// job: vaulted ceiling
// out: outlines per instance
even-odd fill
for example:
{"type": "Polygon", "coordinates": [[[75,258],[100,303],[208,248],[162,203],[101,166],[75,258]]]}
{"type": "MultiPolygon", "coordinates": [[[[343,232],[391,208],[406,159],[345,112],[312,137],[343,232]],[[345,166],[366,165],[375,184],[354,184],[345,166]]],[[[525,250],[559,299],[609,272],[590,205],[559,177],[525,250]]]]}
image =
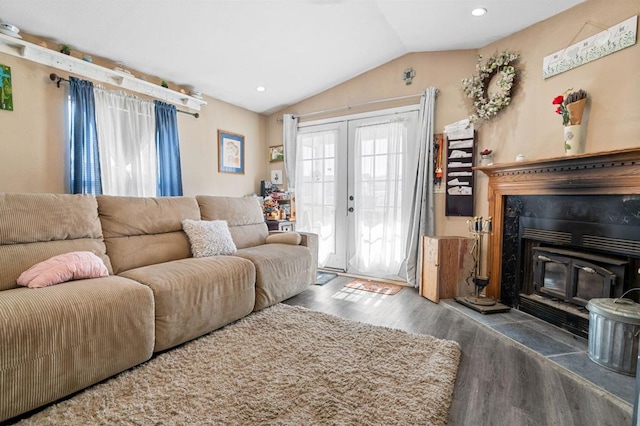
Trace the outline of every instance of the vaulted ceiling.
{"type": "Polygon", "coordinates": [[[583,0],[216,0],[1,0],[0,20],[15,25],[25,32],[69,44],[77,50],[125,63],[125,67],[181,84],[190,85],[207,95],[259,113],[269,113],[318,93],[410,52],[474,49],[484,46],[574,6],[583,0]],[[473,17],[470,12],[477,7],[488,10],[484,17],[473,17]],[[258,86],[266,88],[264,92],[255,91],[258,86]]]}

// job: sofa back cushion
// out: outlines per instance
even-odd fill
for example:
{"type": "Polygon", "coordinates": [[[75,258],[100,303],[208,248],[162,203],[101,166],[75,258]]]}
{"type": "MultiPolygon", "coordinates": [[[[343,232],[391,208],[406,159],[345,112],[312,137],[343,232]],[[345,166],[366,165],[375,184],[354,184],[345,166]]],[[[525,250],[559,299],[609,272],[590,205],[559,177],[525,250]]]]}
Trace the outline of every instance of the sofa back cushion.
{"type": "Polygon", "coordinates": [[[263,216],[262,209],[258,200],[256,197],[233,197],[211,196],[197,196],[196,198],[199,204],[202,220],[223,220],[227,221],[231,235],[237,248],[240,249],[264,244],[269,232],[263,216]]]}
{"type": "Polygon", "coordinates": [[[114,273],[118,274],[134,268],[191,257],[190,243],[182,228],[182,219],[200,220],[200,212],[195,197],[129,197],[98,195],[98,210],[108,254],[110,258],[114,273]]]}
{"type": "Polygon", "coordinates": [[[107,256],[95,197],[91,195],[49,194],[20,194],[2,193],[0,197],[0,272],[0,290],[16,288],[19,275],[34,265],[60,254],[77,251],[90,251],[102,259],[111,274],[111,265],[107,256]]]}

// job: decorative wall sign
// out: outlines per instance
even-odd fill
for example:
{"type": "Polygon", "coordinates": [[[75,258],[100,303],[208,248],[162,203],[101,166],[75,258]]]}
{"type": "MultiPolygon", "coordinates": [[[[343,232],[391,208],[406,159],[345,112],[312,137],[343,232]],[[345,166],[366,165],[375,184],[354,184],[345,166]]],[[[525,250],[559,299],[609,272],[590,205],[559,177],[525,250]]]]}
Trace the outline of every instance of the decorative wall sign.
{"type": "Polygon", "coordinates": [[[6,110],[13,111],[13,100],[12,93],[11,74],[11,70],[9,66],[1,65],[0,63],[0,110],[6,110]]]}
{"type": "Polygon", "coordinates": [[[543,78],[545,79],[601,58],[615,52],[636,44],[638,14],[595,35],[552,54],[544,58],[543,63],[543,78]]]}

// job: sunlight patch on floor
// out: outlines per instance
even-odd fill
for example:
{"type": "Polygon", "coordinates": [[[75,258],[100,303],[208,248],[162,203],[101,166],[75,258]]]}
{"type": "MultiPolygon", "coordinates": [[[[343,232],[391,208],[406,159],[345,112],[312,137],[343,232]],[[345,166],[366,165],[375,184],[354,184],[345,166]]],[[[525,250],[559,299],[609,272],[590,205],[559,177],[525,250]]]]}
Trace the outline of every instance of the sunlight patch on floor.
{"type": "Polygon", "coordinates": [[[342,300],[353,303],[360,303],[364,305],[369,305],[373,307],[377,307],[389,296],[382,294],[355,289],[347,287],[344,287],[330,297],[334,299],[342,300]]]}

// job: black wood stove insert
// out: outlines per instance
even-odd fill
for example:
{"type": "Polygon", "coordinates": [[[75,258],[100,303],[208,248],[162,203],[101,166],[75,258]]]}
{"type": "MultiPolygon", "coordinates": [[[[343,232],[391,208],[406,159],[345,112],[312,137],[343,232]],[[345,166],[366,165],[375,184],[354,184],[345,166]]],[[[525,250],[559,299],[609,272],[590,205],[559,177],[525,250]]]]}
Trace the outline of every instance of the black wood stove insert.
{"type": "Polygon", "coordinates": [[[573,196],[537,195],[507,196],[504,215],[503,262],[501,285],[502,301],[583,337],[588,337],[588,311],[584,308],[591,298],[609,298],[620,297],[629,288],[640,287],[639,272],[640,262],[640,204],[637,196],[609,195],[579,195],[573,196]]]}

